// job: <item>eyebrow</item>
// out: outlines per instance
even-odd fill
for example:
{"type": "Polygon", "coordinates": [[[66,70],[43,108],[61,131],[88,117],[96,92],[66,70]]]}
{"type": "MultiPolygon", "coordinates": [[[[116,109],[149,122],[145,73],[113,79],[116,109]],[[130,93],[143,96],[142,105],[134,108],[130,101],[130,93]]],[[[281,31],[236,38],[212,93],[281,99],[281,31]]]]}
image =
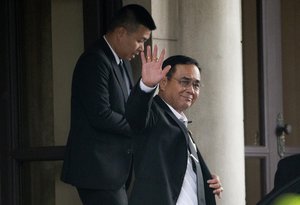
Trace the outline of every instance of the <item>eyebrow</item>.
{"type": "MultiPolygon", "coordinates": [[[[194,79],[184,76],[181,78],[180,79],[190,80],[192,80],[194,79]]],[[[200,82],[200,80],[199,79],[195,79],[196,82],[200,82]]]]}

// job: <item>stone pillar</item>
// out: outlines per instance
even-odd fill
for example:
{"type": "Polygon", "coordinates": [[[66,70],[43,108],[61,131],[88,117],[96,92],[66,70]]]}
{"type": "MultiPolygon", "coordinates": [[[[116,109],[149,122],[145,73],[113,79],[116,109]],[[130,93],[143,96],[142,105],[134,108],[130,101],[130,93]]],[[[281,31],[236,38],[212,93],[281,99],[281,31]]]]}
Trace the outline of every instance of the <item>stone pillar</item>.
{"type": "Polygon", "coordinates": [[[242,54],[241,35],[241,2],[238,0],[229,0],[225,1],[213,0],[189,0],[179,1],[179,25],[177,26],[178,38],[178,52],[196,58],[199,62],[202,69],[202,78],[204,86],[201,90],[199,101],[188,111],[188,118],[194,122],[190,126],[196,138],[196,142],[212,173],[216,173],[221,177],[224,189],[224,192],[221,200],[217,200],[217,204],[224,205],[230,205],[234,204],[245,205],[245,185],[244,154],[243,110],[242,54]]]}

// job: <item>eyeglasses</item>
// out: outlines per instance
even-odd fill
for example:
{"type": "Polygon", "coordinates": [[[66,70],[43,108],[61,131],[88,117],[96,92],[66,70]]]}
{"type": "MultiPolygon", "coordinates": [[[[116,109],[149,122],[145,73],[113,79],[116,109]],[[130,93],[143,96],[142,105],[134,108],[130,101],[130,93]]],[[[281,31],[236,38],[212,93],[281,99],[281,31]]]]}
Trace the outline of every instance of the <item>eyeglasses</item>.
{"type": "Polygon", "coordinates": [[[203,88],[203,86],[199,80],[193,80],[189,78],[184,77],[180,79],[178,79],[173,77],[171,78],[169,79],[171,80],[173,79],[176,80],[183,88],[187,88],[191,86],[192,84],[192,86],[195,91],[199,91],[202,86],[203,88]]]}

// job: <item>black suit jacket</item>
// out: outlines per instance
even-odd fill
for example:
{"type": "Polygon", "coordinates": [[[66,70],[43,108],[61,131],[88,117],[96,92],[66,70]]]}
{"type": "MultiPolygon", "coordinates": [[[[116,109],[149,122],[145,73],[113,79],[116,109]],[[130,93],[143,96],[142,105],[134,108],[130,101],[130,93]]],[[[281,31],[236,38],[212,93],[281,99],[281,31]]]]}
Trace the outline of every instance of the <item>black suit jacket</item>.
{"type": "Polygon", "coordinates": [[[275,176],[274,183],[274,189],[278,189],[282,187],[293,180],[297,177],[300,177],[300,154],[295,154],[297,155],[292,155],[284,158],[279,161],[277,169],[275,176]]]}
{"type": "MultiPolygon", "coordinates": [[[[187,165],[187,147],[186,138],[188,133],[186,128],[183,123],[179,121],[166,104],[159,96],[153,97],[153,93],[144,93],[137,84],[132,91],[127,103],[126,112],[126,116],[131,127],[137,134],[134,138],[135,150],[134,159],[135,177],[135,181],[129,201],[129,205],[175,205],[180,193],[187,165]]],[[[198,151],[199,158],[203,172],[207,205],[215,205],[215,197],[211,189],[207,185],[206,180],[210,179],[211,175],[198,151]]]]}
{"type": "Polygon", "coordinates": [[[296,154],[296,155],[289,156],[284,158],[279,161],[274,181],[274,186],[273,190],[261,199],[257,204],[258,205],[271,205],[275,199],[276,199],[283,194],[288,193],[300,193],[300,154],[296,154]]]}
{"type": "MultiPolygon", "coordinates": [[[[96,189],[117,189],[124,185],[129,173],[132,159],[132,146],[131,129],[125,118],[125,104],[127,97],[125,83],[123,79],[119,68],[109,47],[103,38],[95,43],[91,48],[82,54],[77,63],[73,74],[71,104],[71,124],[62,172],[61,179],[65,182],[81,188],[96,189]]],[[[131,85],[133,81],[131,67],[128,61],[124,61],[127,70],[131,85]]]]}

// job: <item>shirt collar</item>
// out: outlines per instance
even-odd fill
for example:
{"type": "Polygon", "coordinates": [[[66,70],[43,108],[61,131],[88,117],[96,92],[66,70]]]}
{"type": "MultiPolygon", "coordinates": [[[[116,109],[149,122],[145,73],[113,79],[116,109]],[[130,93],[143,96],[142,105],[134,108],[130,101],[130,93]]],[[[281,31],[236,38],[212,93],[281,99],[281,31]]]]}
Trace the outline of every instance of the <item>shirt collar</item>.
{"type": "Polygon", "coordinates": [[[115,58],[115,60],[117,64],[118,66],[121,61],[122,61],[118,56],[109,43],[105,37],[104,35],[103,37],[104,39],[108,45],[112,52],[115,58]]]}
{"type": "Polygon", "coordinates": [[[171,110],[174,115],[181,121],[185,122],[186,124],[188,121],[188,120],[186,116],[183,112],[181,113],[177,112],[172,106],[165,102],[171,110]]]}

